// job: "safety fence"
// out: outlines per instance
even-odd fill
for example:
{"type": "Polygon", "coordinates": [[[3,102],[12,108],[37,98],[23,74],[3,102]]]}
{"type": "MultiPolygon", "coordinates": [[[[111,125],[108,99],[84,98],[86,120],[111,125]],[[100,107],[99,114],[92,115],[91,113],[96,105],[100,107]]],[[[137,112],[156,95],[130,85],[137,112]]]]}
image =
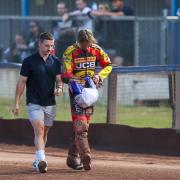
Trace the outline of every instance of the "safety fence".
{"type": "MultiPolygon", "coordinates": [[[[180,125],[179,121],[180,93],[180,87],[179,76],[180,66],[166,66],[150,66],[118,67],[114,67],[113,71],[108,80],[104,81],[103,85],[99,90],[99,99],[94,109],[94,114],[92,118],[92,123],[106,123],[126,125],[137,127],[169,128],[174,128],[179,129],[180,125]]],[[[11,113],[17,80],[19,79],[20,64],[7,64],[2,63],[0,66],[0,80],[1,84],[0,93],[0,117],[4,119],[11,119],[15,118],[11,113]]],[[[65,85],[63,95],[56,98],[57,102],[57,120],[71,120],[71,114],[69,102],[68,87],[69,86],[65,85]]],[[[27,118],[27,115],[25,99],[25,92],[20,102],[20,113],[19,118],[27,118]]]]}

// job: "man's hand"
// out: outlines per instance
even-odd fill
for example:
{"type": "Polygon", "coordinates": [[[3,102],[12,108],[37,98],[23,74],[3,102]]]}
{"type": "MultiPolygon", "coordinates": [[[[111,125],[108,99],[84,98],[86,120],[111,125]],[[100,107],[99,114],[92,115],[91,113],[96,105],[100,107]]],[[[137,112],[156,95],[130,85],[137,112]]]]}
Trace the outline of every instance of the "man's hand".
{"type": "Polygon", "coordinates": [[[61,79],[61,75],[59,74],[57,75],[56,76],[56,89],[54,91],[54,95],[56,96],[60,96],[62,94],[63,90],[63,83],[61,79]]]}
{"type": "Polygon", "coordinates": [[[62,94],[63,90],[63,88],[61,87],[59,87],[55,89],[54,94],[56,96],[60,96],[62,94]]]}
{"type": "Polygon", "coordinates": [[[15,115],[13,116],[18,116],[19,114],[19,105],[18,104],[14,104],[12,111],[12,113],[15,115]]]}
{"type": "Polygon", "coordinates": [[[17,83],[16,88],[16,92],[15,96],[14,105],[12,109],[12,114],[13,112],[14,116],[18,116],[19,112],[19,102],[20,98],[23,93],[26,83],[26,82],[28,78],[28,77],[23,76],[21,75],[17,83]]]}
{"type": "Polygon", "coordinates": [[[69,14],[67,13],[63,15],[62,19],[65,23],[69,18],[69,14]]]}

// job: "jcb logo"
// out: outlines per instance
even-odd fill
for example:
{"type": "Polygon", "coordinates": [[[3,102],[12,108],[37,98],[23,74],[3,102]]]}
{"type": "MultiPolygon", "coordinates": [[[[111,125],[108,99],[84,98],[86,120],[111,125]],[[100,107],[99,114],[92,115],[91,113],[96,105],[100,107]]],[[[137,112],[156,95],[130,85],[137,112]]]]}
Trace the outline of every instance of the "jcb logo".
{"type": "Polygon", "coordinates": [[[76,66],[77,69],[82,69],[91,68],[95,68],[95,62],[85,62],[81,63],[78,63],[76,66]]]}

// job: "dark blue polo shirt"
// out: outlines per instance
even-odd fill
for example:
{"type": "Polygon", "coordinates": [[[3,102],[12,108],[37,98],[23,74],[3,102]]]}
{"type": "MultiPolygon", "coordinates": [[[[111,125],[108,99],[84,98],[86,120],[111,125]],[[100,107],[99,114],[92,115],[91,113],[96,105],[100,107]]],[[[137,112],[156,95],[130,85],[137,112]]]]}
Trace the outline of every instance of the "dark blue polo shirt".
{"type": "Polygon", "coordinates": [[[113,12],[118,13],[119,12],[123,12],[125,16],[133,16],[133,14],[134,14],[132,9],[128,6],[125,6],[121,9],[115,9],[110,12],[113,12]]]}
{"type": "Polygon", "coordinates": [[[55,87],[56,75],[60,74],[61,72],[60,62],[57,57],[53,56],[54,55],[49,55],[48,59],[45,61],[43,59],[40,55],[41,54],[37,53],[30,56],[25,59],[24,60],[22,65],[20,75],[28,77],[26,85],[26,92],[27,104],[30,103],[37,104],[43,106],[48,106],[55,105],[55,100],[54,91],[55,87]]]}

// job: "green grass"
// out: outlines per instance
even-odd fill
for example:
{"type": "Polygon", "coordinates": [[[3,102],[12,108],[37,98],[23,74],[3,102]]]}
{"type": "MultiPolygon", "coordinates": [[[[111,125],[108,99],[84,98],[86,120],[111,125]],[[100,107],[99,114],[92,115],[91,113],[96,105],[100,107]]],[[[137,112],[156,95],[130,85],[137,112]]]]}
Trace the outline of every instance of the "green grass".
{"type": "MultiPolygon", "coordinates": [[[[127,125],[135,127],[143,127],[162,128],[171,128],[172,122],[172,111],[169,107],[163,106],[157,107],[135,106],[117,106],[116,124],[120,124],[127,125]]],[[[67,97],[57,98],[57,115],[56,119],[62,121],[70,121],[71,119],[71,114],[70,110],[69,101],[67,97]]],[[[0,100],[0,117],[4,119],[12,119],[16,118],[12,115],[11,111],[13,103],[13,99],[5,99],[5,98],[0,100]]],[[[94,114],[92,117],[92,123],[105,123],[106,121],[106,107],[105,105],[101,105],[97,104],[95,110],[94,114]]],[[[20,105],[20,111],[19,118],[23,118],[27,119],[27,113],[24,99],[22,99],[20,105]]]]}
{"type": "Polygon", "coordinates": [[[127,125],[135,127],[143,127],[162,128],[171,128],[172,126],[172,111],[170,107],[161,106],[159,107],[155,107],[137,106],[133,106],[129,107],[119,107],[117,111],[117,117],[116,119],[119,124],[127,125]]]}

